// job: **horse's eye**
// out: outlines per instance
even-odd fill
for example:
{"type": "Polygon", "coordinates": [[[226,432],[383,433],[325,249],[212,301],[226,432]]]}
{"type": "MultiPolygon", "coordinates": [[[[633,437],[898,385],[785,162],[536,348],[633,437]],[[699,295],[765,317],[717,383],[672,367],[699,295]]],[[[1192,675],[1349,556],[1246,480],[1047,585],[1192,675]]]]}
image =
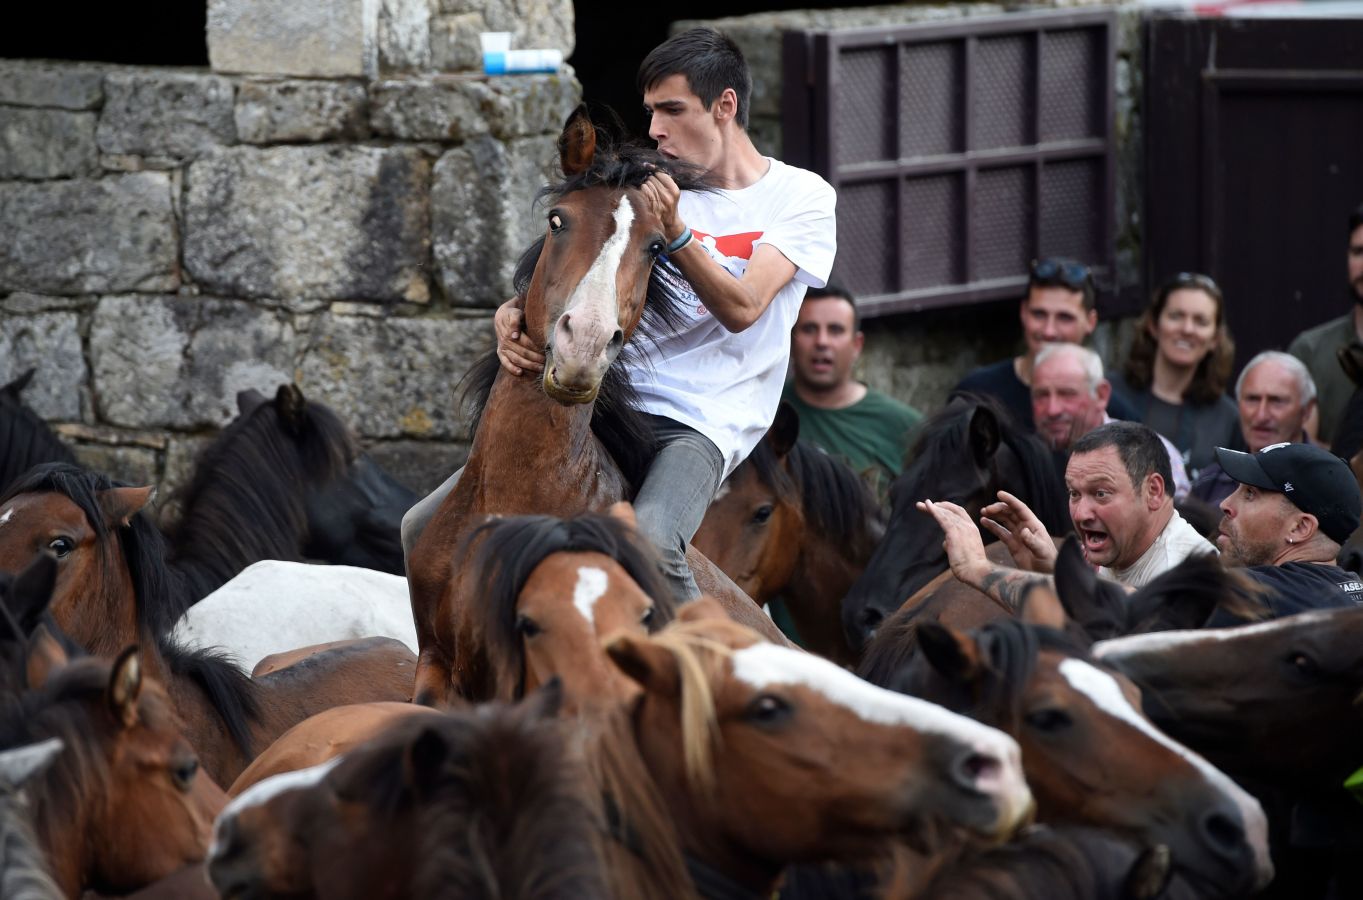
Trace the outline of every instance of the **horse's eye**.
{"type": "Polygon", "coordinates": [[[542,629],[534,620],[526,616],[522,615],[517,618],[515,626],[516,630],[522,637],[531,638],[541,633],[542,629]]]}
{"type": "Polygon", "coordinates": [[[641,624],[647,628],[651,627],[655,617],[655,611],[653,607],[648,607],[643,613],[640,619],[641,624]]]}
{"type": "Polygon", "coordinates": [[[773,695],[765,694],[759,696],[752,701],[745,712],[745,716],[748,720],[760,725],[769,726],[778,724],[788,718],[792,712],[792,707],[783,699],[773,695]]]}
{"type": "Polygon", "coordinates": [[[551,233],[556,234],[563,228],[563,222],[561,216],[556,213],[551,213],[548,218],[549,229],[551,233]]]}
{"type": "Polygon", "coordinates": [[[1317,671],[1317,667],[1314,661],[1307,654],[1298,652],[1293,654],[1289,657],[1291,664],[1302,674],[1313,674],[1317,671]]]}
{"type": "Polygon", "coordinates": [[[59,559],[63,558],[70,554],[75,548],[74,541],[66,537],[57,537],[48,544],[48,549],[59,559]]]}
{"type": "Polygon", "coordinates": [[[648,245],[648,249],[649,255],[655,258],[661,255],[665,249],[665,245],[663,241],[659,239],[656,239],[648,245]]]}
{"type": "Polygon", "coordinates": [[[773,514],[774,508],[772,504],[765,504],[754,511],[750,521],[756,525],[762,525],[767,523],[773,514]]]}
{"type": "Polygon", "coordinates": [[[199,768],[199,764],[197,758],[190,758],[173,763],[171,770],[171,777],[177,789],[187,793],[192,787],[199,768]]]}
{"type": "Polygon", "coordinates": [[[1028,713],[1025,717],[1025,721],[1028,726],[1043,732],[1056,732],[1071,726],[1073,721],[1067,712],[1059,709],[1048,708],[1038,710],[1028,713]]]}

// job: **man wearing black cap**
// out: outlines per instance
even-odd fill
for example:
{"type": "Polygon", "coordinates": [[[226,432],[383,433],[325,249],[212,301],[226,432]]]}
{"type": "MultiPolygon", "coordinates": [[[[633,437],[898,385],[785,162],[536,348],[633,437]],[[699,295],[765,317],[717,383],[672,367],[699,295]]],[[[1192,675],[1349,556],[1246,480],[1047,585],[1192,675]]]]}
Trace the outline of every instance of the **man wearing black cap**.
{"type": "MultiPolygon", "coordinates": [[[[1363,602],[1363,584],[1358,575],[1333,565],[1342,544],[1359,525],[1361,501],[1358,485],[1347,464],[1320,447],[1299,443],[1277,443],[1253,454],[1217,448],[1218,463],[1239,486],[1220,506],[1224,515],[1216,542],[1226,565],[1243,566],[1245,573],[1270,589],[1267,602],[1276,617],[1312,609],[1345,606],[1363,602]]],[[[1238,624],[1227,615],[1219,611],[1208,625],[1238,624]]]]}

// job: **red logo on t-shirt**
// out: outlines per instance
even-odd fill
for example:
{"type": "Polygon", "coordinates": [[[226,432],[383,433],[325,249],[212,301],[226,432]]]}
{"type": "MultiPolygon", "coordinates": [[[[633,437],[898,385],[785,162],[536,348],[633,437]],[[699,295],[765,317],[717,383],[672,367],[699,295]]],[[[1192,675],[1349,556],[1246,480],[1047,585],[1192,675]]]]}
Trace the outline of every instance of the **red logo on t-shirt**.
{"type": "Polygon", "coordinates": [[[694,237],[704,243],[708,240],[712,240],[715,247],[724,256],[734,258],[751,259],[754,243],[763,236],[763,232],[750,232],[730,235],[712,236],[700,231],[693,229],[694,237]]]}

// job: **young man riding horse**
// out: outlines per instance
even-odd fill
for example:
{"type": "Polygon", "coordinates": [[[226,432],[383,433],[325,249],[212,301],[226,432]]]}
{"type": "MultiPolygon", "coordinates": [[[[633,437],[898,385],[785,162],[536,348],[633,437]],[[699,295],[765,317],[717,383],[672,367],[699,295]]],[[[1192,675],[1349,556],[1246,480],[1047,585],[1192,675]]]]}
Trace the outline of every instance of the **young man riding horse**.
{"type": "MultiPolygon", "coordinates": [[[[806,286],[824,286],[835,254],[834,191],[822,178],[759,153],[746,132],[751,81],[746,62],[733,41],[711,29],[692,29],[657,46],[641,64],[638,80],[650,118],[650,136],[663,154],[706,169],[714,191],[681,191],[670,175],[658,170],[642,188],[647,204],[663,223],[666,256],[690,284],[682,321],[669,333],[649,333],[645,360],[631,365],[628,375],[654,425],[660,446],[634,499],[640,528],[662,554],[664,571],[677,597],[688,600],[700,595],[685,559],[685,549],[722,481],[750,453],[775,416],[787,365],[790,335],[806,286]]],[[[521,299],[512,299],[497,310],[498,358],[511,375],[544,372],[545,349],[527,338],[521,299]]],[[[458,478],[458,473],[409,512],[403,523],[403,545],[407,553],[458,478]]],[[[572,326],[565,319],[548,339],[554,344],[572,341],[572,326]]]]}

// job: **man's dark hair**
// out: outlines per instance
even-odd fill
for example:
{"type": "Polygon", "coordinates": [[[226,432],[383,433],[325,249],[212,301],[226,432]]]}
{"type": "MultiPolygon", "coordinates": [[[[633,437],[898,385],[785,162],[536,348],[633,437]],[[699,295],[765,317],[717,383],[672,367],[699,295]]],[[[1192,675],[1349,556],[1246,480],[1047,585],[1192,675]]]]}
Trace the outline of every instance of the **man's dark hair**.
{"type": "Polygon", "coordinates": [[[691,91],[697,95],[706,110],[710,109],[726,88],[733,88],[737,97],[736,121],[742,129],[747,130],[752,81],[747,63],[740,49],[731,39],[713,28],[699,27],[673,36],[652,50],[641,63],[637,77],[637,88],[642,94],[672,75],[681,74],[687,78],[691,91]]]}
{"type": "Polygon", "coordinates": [[[1061,287],[1067,290],[1082,293],[1082,306],[1086,311],[1093,310],[1096,305],[1096,291],[1091,272],[1088,266],[1076,260],[1064,257],[1045,257],[1032,263],[1029,271],[1028,284],[1028,296],[1033,287],[1061,287]]]}
{"type": "Polygon", "coordinates": [[[1348,232],[1348,236],[1351,237],[1354,231],[1361,226],[1363,226],[1363,204],[1360,205],[1354,209],[1349,218],[1348,232]]]}
{"type": "Polygon", "coordinates": [[[804,300],[816,300],[830,297],[841,299],[847,302],[852,309],[853,315],[853,334],[860,330],[860,313],[856,300],[850,291],[838,284],[830,282],[822,288],[809,287],[806,292],[804,300]]]}
{"type": "Polygon", "coordinates": [[[1139,492],[1146,477],[1153,473],[1159,474],[1163,480],[1166,495],[1172,499],[1174,491],[1172,469],[1168,453],[1156,432],[1141,423],[1122,421],[1115,421],[1100,426],[1081,437],[1071,448],[1071,458],[1078,454],[1094,452],[1109,447],[1115,447],[1135,489],[1139,492]]]}

